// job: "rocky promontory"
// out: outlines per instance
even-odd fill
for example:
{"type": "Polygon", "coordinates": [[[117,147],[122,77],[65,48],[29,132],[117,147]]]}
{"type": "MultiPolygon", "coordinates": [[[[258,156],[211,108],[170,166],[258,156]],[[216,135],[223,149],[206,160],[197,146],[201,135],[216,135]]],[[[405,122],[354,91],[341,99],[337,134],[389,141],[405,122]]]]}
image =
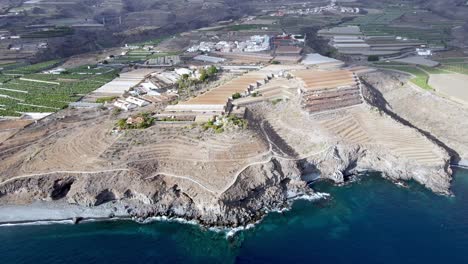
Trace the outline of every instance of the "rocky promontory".
{"type": "Polygon", "coordinates": [[[215,133],[192,125],[158,123],[147,129],[117,133],[111,132],[116,118],[107,110],[64,110],[22,130],[2,143],[0,147],[0,169],[3,173],[0,178],[0,210],[18,205],[27,206],[37,203],[77,206],[91,210],[74,210],[69,217],[78,217],[93,215],[91,208],[101,208],[110,217],[131,217],[142,220],[155,216],[177,217],[196,221],[207,226],[239,226],[258,221],[269,211],[288,207],[291,200],[304,196],[314,196],[314,191],[308,184],[317,179],[330,180],[336,183],[345,183],[351,176],[368,171],[375,171],[392,181],[413,180],[440,194],[450,194],[451,171],[450,164],[452,150],[421,131],[416,125],[410,126],[383,109],[376,99],[383,100],[384,96],[378,98],[374,95],[366,95],[368,102],[348,109],[313,115],[303,112],[295,98],[275,104],[261,103],[251,106],[247,114],[249,128],[215,133]]]}

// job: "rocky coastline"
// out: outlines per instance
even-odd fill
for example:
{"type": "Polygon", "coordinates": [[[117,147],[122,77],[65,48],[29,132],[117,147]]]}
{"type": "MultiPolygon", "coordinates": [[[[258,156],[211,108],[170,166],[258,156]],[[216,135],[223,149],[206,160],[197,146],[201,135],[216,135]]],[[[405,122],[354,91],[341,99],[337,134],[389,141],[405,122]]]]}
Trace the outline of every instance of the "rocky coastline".
{"type": "MultiPolygon", "coordinates": [[[[263,141],[271,145],[268,153],[255,156],[258,160],[252,161],[236,174],[234,180],[222,188],[215,190],[200,182],[198,178],[191,178],[163,173],[157,173],[160,167],[169,166],[158,159],[150,162],[129,163],[127,167],[110,167],[92,172],[60,171],[14,176],[14,168],[27,165],[32,156],[28,152],[20,162],[4,165],[13,176],[0,183],[0,223],[7,223],[88,218],[109,219],[116,218],[133,219],[140,222],[157,217],[166,217],[170,219],[185,219],[209,227],[238,227],[258,222],[270,211],[288,208],[292,200],[301,197],[314,197],[314,191],[308,184],[314,180],[329,180],[337,184],[343,184],[353,175],[371,171],[380,172],[383,177],[395,182],[413,180],[436,193],[443,195],[451,195],[450,187],[453,161],[453,157],[467,156],[452,148],[452,142],[445,144],[437,135],[418,128],[414,120],[410,123],[398,109],[390,107],[385,94],[375,81],[367,79],[368,89],[362,92],[367,102],[360,113],[380,112],[380,116],[374,113],[364,115],[384,119],[394,129],[407,130],[407,134],[414,135],[426,143],[437,156],[437,163],[422,163],[400,156],[389,147],[381,144],[355,144],[342,140],[332,141],[325,133],[321,134],[326,140],[327,145],[321,143],[314,145],[321,150],[309,155],[299,155],[295,153],[294,140],[282,138],[273,131],[269,132],[261,122],[256,122],[255,118],[268,118],[267,114],[257,114],[252,121],[251,130],[261,136],[263,131],[263,141]],[[29,210],[35,208],[41,211],[29,210]]],[[[194,161],[192,169],[214,174],[209,167],[194,161]]],[[[51,138],[52,144],[56,144],[56,139],[51,138]]],[[[298,140],[299,146],[306,142],[298,140]]],[[[246,134],[253,140],[253,134],[246,134]]],[[[464,150],[465,146],[457,149],[464,150]]]]}
{"type": "MultiPolygon", "coordinates": [[[[185,189],[183,185],[174,187],[169,179],[159,178],[147,179],[135,177],[129,182],[127,172],[101,174],[76,177],[72,174],[59,174],[18,179],[0,186],[0,196],[3,201],[14,203],[20,200],[23,204],[34,203],[24,208],[34,208],[35,201],[41,201],[51,210],[45,210],[43,214],[35,214],[33,209],[29,217],[19,214],[19,219],[15,219],[14,213],[0,215],[8,215],[7,219],[0,219],[0,223],[25,221],[52,220],[55,211],[50,208],[59,208],[63,214],[56,216],[55,220],[72,219],[76,217],[85,218],[101,218],[110,219],[116,217],[133,219],[141,222],[154,217],[161,216],[191,220],[208,227],[237,227],[259,222],[269,211],[287,208],[292,199],[306,195],[314,195],[314,191],[308,185],[308,178],[311,173],[319,173],[321,179],[328,179],[338,184],[343,183],[352,175],[367,171],[380,171],[384,177],[393,181],[413,179],[435,192],[446,195],[450,194],[451,173],[448,156],[446,167],[424,167],[402,161],[397,158],[370,150],[356,147],[337,146],[312,159],[306,159],[298,161],[287,161],[274,158],[268,163],[251,167],[241,174],[234,185],[218,197],[200,190],[185,189]],[[23,197],[27,192],[28,198],[23,197]]],[[[8,206],[2,206],[0,211],[8,210],[8,206]]]]}

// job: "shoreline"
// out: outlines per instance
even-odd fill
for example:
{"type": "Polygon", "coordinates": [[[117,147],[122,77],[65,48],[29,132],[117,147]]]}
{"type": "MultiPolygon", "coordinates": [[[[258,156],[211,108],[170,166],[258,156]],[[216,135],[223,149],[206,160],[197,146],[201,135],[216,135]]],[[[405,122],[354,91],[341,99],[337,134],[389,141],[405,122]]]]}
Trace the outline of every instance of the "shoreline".
{"type": "Polygon", "coordinates": [[[84,222],[98,220],[96,221],[118,219],[125,219],[132,220],[129,214],[125,212],[125,207],[118,203],[111,203],[93,207],[87,207],[65,203],[66,202],[46,202],[42,201],[24,205],[6,205],[0,206],[0,226],[13,225],[24,225],[44,222],[44,224],[56,222],[58,223],[67,221],[71,224],[75,224],[84,222]]]}
{"type": "MultiPolygon", "coordinates": [[[[195,219],[187,219],[179,217],[161,216],[153,216],[142,219],[132,217],[127,213],[123,214],[121,210],[119,215],[105,215],[110,210],[115,211],[115,208],[124,209],[126,207],[118,202],[114,202],[94,207],[87,207],[60,202],[56,203],[52,202],[37,202],[27,205],[10,205],[0,206],[0,227],[40,225],[65,224],[74,225],[92,222],[119,221],[130,221],[140,224],[148,224],[154,222],[174,222],[186,224],[196,225],[202,228],[206,228],[215,232],[226,232],[226,236],[231,236],[239,231],[252,228],[263,220],[263,217],[255,222],[240,226],[208,226],[201,223],[195,219]],[[19,217],[12,217],[12,213],[19,213],[19,217]],[[51,213],[51,215],[45,216],[46,213],[51,213]],[[77,214],[84,211],[84,214],[77,214]]],[[[298,200],[303,200],[313,202],[319,200],[326,199],[331,196],[327,193],[318,193],[300,195],[291,198],[285,207],[265,210],[265,216],[270,213],[274,212],[281,213],[290,210],[293,203],[298,200]]]]}

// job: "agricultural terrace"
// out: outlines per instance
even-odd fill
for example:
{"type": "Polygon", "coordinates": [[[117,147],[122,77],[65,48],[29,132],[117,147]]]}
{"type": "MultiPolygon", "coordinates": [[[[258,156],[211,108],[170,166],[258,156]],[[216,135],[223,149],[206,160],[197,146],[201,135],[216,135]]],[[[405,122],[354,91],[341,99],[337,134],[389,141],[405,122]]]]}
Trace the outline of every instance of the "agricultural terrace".
{"type": "Polygon", "coordinates": [[[445,71],[448,72],[464,74],[468,74],[468,57],[464,57],[466,58],[450,58],[438,60],[441,64],[440,68],[445,71]]]}
{"type": "Polygon", "coordinates": [[[146,60],[167,56],[172,56],[177,55],[180,53],[178,52],[157,52],[140,48],[140,49],[131,50],[126,54],[118,57],[113,60],[114,63],[134,63],[148,61],[146,60]]]}
{"type": "Polygon", "coordinates": [[[16,69],[7,74],[0,74],[0,116],[19,116],[25,112],[54,112],[60,109],[67,107],[69,103],[77,101],[83,96],[95,90],[116,77],[116,71],[110,68],[93,68],[81,67],[69,70],[60,74],[48,74],[40,73],[41,70],[52,64],[52,62],[47,62],[16,69]],[[23,73],[20,75],[13,75],[11,72],[23,73]]]}
{"type": "Polygon", "coordinates": [[[433,90],[433,89],[429,84],[429,73],[420,67],[410,65],[393,63],[391,64],[375,64],[376,67],[381,69],[392,70],[401,72],[406,73],[412,76],[410,80],[412,83],[426,90],[433,90]]]}
{"type": "Polygon", "coordinates": [[[61,63],[61,60],[50,60],[52,61],[48,61],[35,64],[18,67],[11,69],[6,70],[1,73],[9,75],[11,74],[15,75],[19,75],[30,74],[39,72],[53,68],[57,66],[61,63]]]}
{"type": "Polygon", "coordinates": [[[362,32],[367,36],[384,35],[391,35],[405,37],[411,39],[418,39],[433,44],[444,44],[451,39],[451,28],[459,24],[458,22],[448,21],[441,21],[436,19],[428,20],[423,24],[427,27],[413,26],[411,22],[401,22],[399,21],[402,16],[409,17],[414,16],[421,19],[424,19],[424,15],[427,17],[431,17],[432,13],[418,14],[414,14],[412,8],[392,8],[386,9],[380,14],[370,14],[356,18],[342,25],[353,25],[360,26],[362,32]]]}
{"type": "Polygon", "coordinates": [[[454,74],[456,73],[468,75],[468,58],[449,58],[437,60],[442,64],[436,67],[420,66],[410,65],[402,63],[392,62],[377,62],[373,64],[378,68],[385,69],[394,70],[407,73],[413,76],[411,82],[415,84],[424,89],[431,90],[434,88],[429,84],[429,80],[431,75],[443,74],[454,74]]]}
{"type": "MultiPolygon", "coordinates": [[[[341,21],[341,17],[334,15],[322,15],[300,16],[293,16],[289,15],[283,17],[279,20],[279,24],[284,31],[289,32],[301,32],[303,28],[312,27],[316,26],[319,27],[324,27],[332,24],[336,24],[341,21]]],[[[268,27],[271,28],[271,26],[268,27]]]]}

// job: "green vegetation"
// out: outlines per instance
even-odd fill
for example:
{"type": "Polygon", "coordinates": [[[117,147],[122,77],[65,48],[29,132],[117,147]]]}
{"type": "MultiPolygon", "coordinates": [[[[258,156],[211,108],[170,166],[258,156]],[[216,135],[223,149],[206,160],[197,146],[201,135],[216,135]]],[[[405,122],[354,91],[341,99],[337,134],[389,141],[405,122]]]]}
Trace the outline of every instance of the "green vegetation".
{"type": "Polygon", "coordinates": [[[173,36],[163,36],[150,40],[141,42],[133,43],[130,45],[139,46],[151,45],[155,46],[158,45],[165,40],[166,40],[172,37],[173,36]]]}
{"type": "Polygon", "coordinates": [[[285,16],[280,19],[279,24],[281,25],[281,29],[288,31],[294,32],[295,31],[299,31],[303,28],[308,27],[323,27],[328,25],[335,24],[339,23],[341,18],[339,16],[329,15],[313,15],[311,16],[285,16]]]}
{"type": "Polygon", "coordinates": [[[113,61],[117,63],[135,63],[147,61],[147,60],[152,59],[158,58],[166,56],[174,56],[180,54],[180,52],[164,52],[158,53],[154,51],[143,49],[135,49],[137,50],[132,50],[127,53],[126,55],[120,56],[114,59],[113,61]]]}
{"type": "Polygon", "coordinates": [[[24,75],[17,76],[0,74],[0,116],[20,116],[22,112],[54,112],[60,109],[67,107],[69,103],[77,101],[84,95],[97,89],[117,76],[117,72],[109,68],[104,70],[108,73],[85,74],[75,73],[77,69],[71,69],[68,73],[56,74],[42,74],[36,73],[55,64],[59,61],[51,61],[43,63],[36,64],[16,69],[14,71],[23,73],[24,75]],[[40,82],[42,81],[52,82],[56,84],[40,82]],[[23,80],[28,78],[30,81],[23,80]]]}
{"type": "Polygon", "coordinates": [[[251,30],[260,29],[263,27],[267,27],[270,25],[261,25],[251,24],[248,24],[244,25],[236,25],[228,26],[222,29],[229,31],[244,31],[251,30]]]}
{"type": "Polygon", "coordinates": [[[151,117],[151,113],[143,112],[145,113],[140,113],[135,116],[131,117],[128,119],[122,119],[118,120],[117,124],[116,124],[118,128],[122,130],[133,129],[144,129],[149,127],[154,123],[155,119],[155,118],[151,117]]]}
{"type": "Polygon", "coordinates": [[[187,89],[192,86],[202,83],[205,83],[212,79],[216,76],[219,71],[214,65],[211,66],[207,68],[203,68],[199,69],[199,73],[200,75],[199,79],[193,78],[186,74],[183,74],[179,80],[177,82],[178,87],[179,91],[182,90],[187,89]]]}
{"type": "Polygon", "coordinates": [[[275,105],[281,102],[283,100],[279,98],[277,99],[276,99],[272,101],[271,101],[273,105],[275,105]]]}
{"type": "Polygon", "coordinates": [[[213,130],[217,133],[221,133],[224,132],[223,125],[222,123],[217,124],[216,125],[214,120],[210,120],[202,125],[203,129],[206,130],[212,129],[213,130]]]}
{"type": "Polygon", "coordinates": [[[213,77],[217,74],[219,70],[213,65],[212,65],[206,69],[204,68],[203,68],[199,70],[200,75],[199,79],[201,82],[205,82],[209,80],[209,79],[213,77]]]}
{"type": "Polygon", "coordinates": [[[234,100],[238,99],[242,97],[240,93],[235,93],[232,95],[232,99],[234,100]]]}
{"type": "Polygon", "coordinates": [[[246,129],[248,126],[248,121],[242,118],[232,115],[227,115],[229,116],[224,116],[218,117],[203,124],[202,127],[205,131],[206,130],[212,129],[215,133],[220,133],[224,132],[226,128],[231,127],[243,129],[246,129]]]}
{"type": "Polygon", "coordinates": [[[228,123],[240,128],[245,129],[248,127],[248,121],[246,119],[240,118],[236,116],[232,115],[228,115],[230,116],[227,116],[228,123]]]}
{"type": "Polygon", "coordinates": [[[52,61],[48,61],[30,65],[25,66],[16,68],[11,70],[7,70],[3,71],[3,73],[8,74],[19,74],[17,75],[24,74],[28,74],[35,73],[50,69],[55,67],[58,66],[61,61],[62,60],[50,60],[52,61]]]}
{"type": "Polygon", "coordinates": [[[450,73],[440,67],[431,67],[419,65],[420,66],[416,66],[419,68],[430,74],[443,74],[450,73]]]}
{"type": "Polygon", "coordinates": [[[388,65],[390,66],[379,66],[379,68],[384,69],[396,70],[398,71],[405,72],[413,76],[413,77],[410,81],[420,87],[426,90],[433,90],[433,88],[428,84],[429,76],[427,73],[420,69],[414,66],[394,66],[388,65]]]}
{"type": "MultiPolygon", "coordinates": [[[[468,74],[468,63],[452,63],[448,64],[443,64],[441,68],[444,70],[458,73],[463,74],[468,74]]],[[[446,71],[445,73],[447,73],[446,71]]]]}
{"type": "Polygon", "coordinates": [[[271,64],[275,65],[279,65],[280,63],[280,61],[274,60],[270,62],[272,63],[271,64]]]}
{"type": "Polygon", "coordinates": [[[72,35],[74,32],[73,28],[67,27],[58,27],[51,29],[47,30],[37,31],[21,35],[22,38],[45,38],[62,37],[68,35],[72,35]]]}
{"type": "Polygon", "coordinates": [[[104,97],[96,99],[96,103],[103,103],[110,102],[118,98],[118,96],[111,96],[107,97],[104,97]]]}
{"type": "Polygon", "coordinates": [[[347,25],[355,25],[363,27],[370,27],[378,25],[382,25],[384,26],[389,24],[393,21],[399,18],[405,14],[407,10],[408,9],[392,8],[387,8],[389,9],[385,9],[382,13],[378,14],[370,14],[363,16],[356,17],[356,18],[344,24],[347,25]]]}
{"type": "Polygon", "coordinates": [[[416,39],[430,43],[445,46],[447,42],[451,40],[451,28],[459,24],[459,22],[427,21],[427,28],[415,27],[408,26],[402,27],[391,23],[400,18],[404,15],[413,16],[412,11],[415,11],[410,8],[393,7],[382,10],[384,11],[380,14],[370,14],[363,16],[357,17],[354,19],[343,24],[344,25],[353,25],[360,26],[362,32],[368,36],[385,35],[391,35],[405,37],[411,39],[416,39]]]}
{"type": "Polygon", "coordinates": [[[188,74],[183,74],[177,82],[178,88],[180,90],[186,89],[198,83],[198,80],[191,78],[190,77],[188,74]]]}
{"type": "Polygon", "coordinates": [[[447,63],[462,63],[467,62],[468,64],[468,58],[445,58],[443,59],[435,59],[439,62],[444,64],[447,63]]]}
{"type": "Polygon", "coordinates": [[[368,57],[368,61],[372,62],[379,61],[379,56],[375,55],[371,55],[369,56],[368,57]]]}

